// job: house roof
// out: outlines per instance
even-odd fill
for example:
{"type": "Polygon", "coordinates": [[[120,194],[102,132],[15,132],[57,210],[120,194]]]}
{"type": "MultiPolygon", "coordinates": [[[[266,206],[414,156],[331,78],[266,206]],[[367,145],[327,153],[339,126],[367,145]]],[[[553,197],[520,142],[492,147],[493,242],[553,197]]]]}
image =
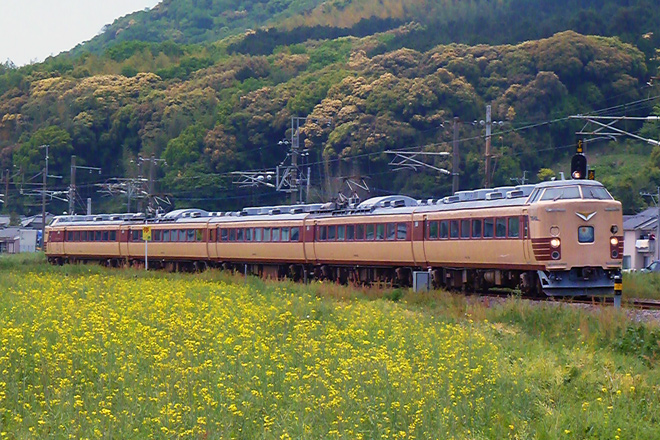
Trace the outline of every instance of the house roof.
{"type": "Polygon", "coordinates": [[[657,226],[658,212],[658,208],[652,207],[653,208],[648,208],[640,213],[630,216],[624,216],[623,226],[623,230],[655,229],[657,226]]]}

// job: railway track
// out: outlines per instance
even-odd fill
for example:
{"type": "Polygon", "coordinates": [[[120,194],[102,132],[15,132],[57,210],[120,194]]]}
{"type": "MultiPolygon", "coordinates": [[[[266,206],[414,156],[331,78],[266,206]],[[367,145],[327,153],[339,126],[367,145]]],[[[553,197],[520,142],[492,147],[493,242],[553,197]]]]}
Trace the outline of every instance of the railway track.
{"type": "MultiPolygon", "coordinates": [[[[537,301],[543,301],[563,303],[574,304],[580,304],[598,306],[614,306],[614,297],[608,297],[576,298],[569,298],[549,297],[545,299],[541,298],[524,297],[523,295],[522,299],[537,301]]],[[[629,298],[622,298],[621,305],[626,308],[641,310],[660,310],[660,300],[629,298]]],[[[510,293],[493,293],[491,292],[480,296],[499,298],[510,296],[510,293]]]]}

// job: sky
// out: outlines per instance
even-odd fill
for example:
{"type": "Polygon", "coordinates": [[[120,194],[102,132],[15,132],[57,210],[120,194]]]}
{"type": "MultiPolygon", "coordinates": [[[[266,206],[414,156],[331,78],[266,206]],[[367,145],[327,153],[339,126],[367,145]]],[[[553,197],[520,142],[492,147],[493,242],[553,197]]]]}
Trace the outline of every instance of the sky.
{"type": "Polygon", "coordinates": [[[155,6],[160,0],[0,0],[0,64],[10,60],[19,67],[34,61],[41,62],[47,57],[71,49],[80,43],[89,40],[99,33],[104,25],[112,23],[115,19],[130,13],[155,6]]]}

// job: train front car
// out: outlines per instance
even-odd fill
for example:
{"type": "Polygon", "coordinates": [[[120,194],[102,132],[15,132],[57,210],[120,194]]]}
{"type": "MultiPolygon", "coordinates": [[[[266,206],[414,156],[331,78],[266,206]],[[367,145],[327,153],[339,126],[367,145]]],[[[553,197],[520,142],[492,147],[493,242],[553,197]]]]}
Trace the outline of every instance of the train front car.
{"type": "Polygon", "coordinates": [[[533,256],[537,263],[543,265],[545,269],[537,271],[542,292],[550,296],[595,296],[612,295],[614,291],[614,277],[620,273],[622,265],[623,247],[622,207],[620,202],[614,200],[601,183],[587,180],[572,180],[539,183],[528,199],[529,226],[533,256]]]}

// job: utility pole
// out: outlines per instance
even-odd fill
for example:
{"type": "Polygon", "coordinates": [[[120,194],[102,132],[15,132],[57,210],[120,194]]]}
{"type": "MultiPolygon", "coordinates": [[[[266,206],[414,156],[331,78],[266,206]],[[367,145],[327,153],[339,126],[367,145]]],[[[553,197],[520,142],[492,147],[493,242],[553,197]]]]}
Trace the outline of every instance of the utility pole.
{"type": "Polygon", "coordinates": [[[486,132],[485,167],[485,188],[490,188],[491,184],[491,105],[487,105],[486,110],[486,132]]]}
{"type": "Polygon", "coordinates": [[[90,171],[98,171],[101,175],[101,168],[95,167],[80,166],[76,165],[76,156],[72,154],[71,161],[71,180],[69,188],[68,196],[69,210],[69,215],[75,215],[75,200],[77,192],[76,189],[76,169],[85,169],[90,171]]]}
{"type": "Polygon", "coordinates": [[[71,175],[70,179],[69,196],[69,208],[68,212],[70,216],[74,214],[76,187],[75,178],[76,180],[76,155],[71,155],[71,169],[70,171],[71,175]]]}
{"type": "Polygon", "coordinates": [[[9,185],[10,173],[9,169],[6,169],[5,172],[6,173],[5,180],[5,187],[4,206],[6,207],[8,206],[9,196],[9,185]]]}
{"type": "Polygon", "coordinates": [[[454,116],[453,127],[453,145],[452,150],[453,150],[452,173],[452,194],[456,194],[459,189],[459,164],[460,160],[459,151],[459,118],[454,116]]]}
{"type": "Polygon", "coordinates": [[[292,135],[291,144],[291,158],[292,162],[291,175],[291,203],[295,204],[297,200],[297,194],[299,186],[298,173],[298,164],[299,142],[299,133],[300,123],[298,118],[292,117],[291,124],[292,135]],[[294,121],[297,123],[298,127],[294,127],[294,121]]]}
{"type": "Polygon", "coordinates": [[[43,171],[43,177],[42,181],[43,185],[42,200],[42,235],[41,242],[42,250],[45,251],[45,238],[46,216],[46,198],[47,180],[48,172],[49,150],[49,145],[48,144],[38,147],[46,149],[45,160],[45,166],[42,171],[43,171]]]}

